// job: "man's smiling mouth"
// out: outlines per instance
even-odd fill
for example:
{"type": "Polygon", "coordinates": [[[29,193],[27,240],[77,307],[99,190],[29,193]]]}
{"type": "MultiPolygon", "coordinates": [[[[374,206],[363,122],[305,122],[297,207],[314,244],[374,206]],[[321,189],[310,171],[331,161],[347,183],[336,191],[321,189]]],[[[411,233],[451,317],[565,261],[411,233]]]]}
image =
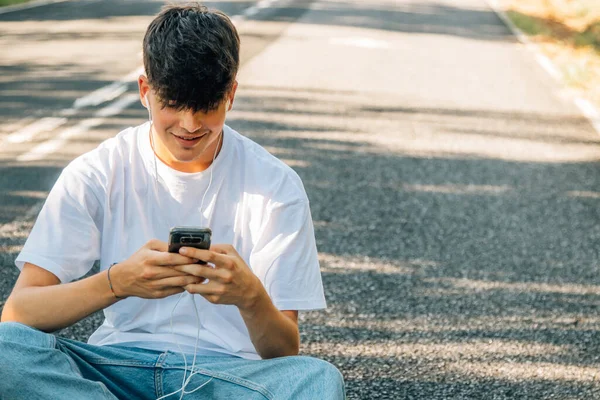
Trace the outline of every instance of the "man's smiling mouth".
{"type": "Polygon", "coordinates": [[[202,136],[198,136],[189,138],[176,135],[175,136],[177,137],[184,140],[192,141],[201,137],[202,136]]]}
{"type": "Polygon", "coordinates": [[[192,142],[201,138],[205,136],[206,134],[207,133],[203,133],[199,135],[191,136],[185,136],[177,135],[173,133],[170,133],[177,138],[188,142],[192,142]]]}

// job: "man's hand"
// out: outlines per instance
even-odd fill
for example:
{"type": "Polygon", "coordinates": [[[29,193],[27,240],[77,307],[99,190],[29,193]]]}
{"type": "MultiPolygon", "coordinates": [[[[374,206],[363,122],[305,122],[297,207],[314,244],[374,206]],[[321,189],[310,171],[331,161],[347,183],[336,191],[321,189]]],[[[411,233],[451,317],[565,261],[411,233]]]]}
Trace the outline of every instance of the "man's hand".
{"type": "Polygon", "coordinates": [[[232,245],[217,244],[211,246],[209,250],[203,250],[187,247],[180,248],[180,254],[207,262],[206,265],[195,264],[180,265],[172,268],[179,272],[195,276],[201,280],[205,278],[209,280],[204,283],[194,282],[185,286],[185,290],[193,294],[199,294],[212,303],[219,304],[235,305],[241,310],[249,310],[260,300],[269,297],[259,279],[250,269],[232,245]]]}
{"type": "Polygon", "coordinates": [[[236,305],[250,334],[250,338],[258,353],[263,358],[268,358],[298,354],[300,340],[297,322],[297,312],[292,310],[280,311],[275,307],[262,283],[231,245],[218,244],[211,246],[209,250],[202,250],[186,247],[180,249],[180,254],[207,262],[207,265],[190,264],[173,267],[177,271],[195,276],[201,279],[206,278],[209,282],[201,283],[192,283],[184,287],[191,294],[199,294],[212,303],[217,304],[236,305]]]}
{"type": "Polygon", "coordinates": [[[169,253],[167,243],[157,240],[151,240],[124,262],[114,265],[109,272],[115,294],[120,297],[126,297],[133,296],[150,299],[155,298],[163,298],[174,294],[183,292],[188,285],[201,282],[202,279],[176,269],[195,263],[199,260],[174,253],[169,253]]]}

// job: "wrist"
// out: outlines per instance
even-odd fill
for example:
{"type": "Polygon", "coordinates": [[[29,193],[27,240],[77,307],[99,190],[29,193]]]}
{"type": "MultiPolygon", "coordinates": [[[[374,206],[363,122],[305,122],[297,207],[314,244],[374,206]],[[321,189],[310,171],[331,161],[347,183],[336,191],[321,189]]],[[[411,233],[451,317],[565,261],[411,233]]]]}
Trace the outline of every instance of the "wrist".
{"type": "Polygon", "coordinates": [[[260,312],[266,308],[273,305],[270,298],[268,294],[260,282],[257,283],[256,289],[250,292],[251,294],[247,296],[244,302],[239,308],[241,313],[246,315],[250,317],[260,312]]]}
{"type": "Polygon", "coordinates": [[[119,272],[122,265],[118,263],[113,263],[107,270],[107,278],[110,289],[113,295],[117,300],[121,300],[126,298],[127,296],[121,287],[120,283],[121,281],[119,272]]]}

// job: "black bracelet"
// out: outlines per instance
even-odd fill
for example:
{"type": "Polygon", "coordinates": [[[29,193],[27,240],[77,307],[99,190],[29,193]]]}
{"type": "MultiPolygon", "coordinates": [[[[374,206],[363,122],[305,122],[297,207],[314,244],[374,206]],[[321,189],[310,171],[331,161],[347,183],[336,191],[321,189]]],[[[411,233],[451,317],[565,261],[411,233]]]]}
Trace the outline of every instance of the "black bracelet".
{"type": "Polygon", "coordinates": [[[110,275],[110,269],[115,265],[119,263],[114,263],[110,265],[108,269],[107,274],[109,285],[111,291],[115,297],[115,298],[120,299],[124,299],[124,297],[117,296],[115,292],[114,291],[110,275]]]}

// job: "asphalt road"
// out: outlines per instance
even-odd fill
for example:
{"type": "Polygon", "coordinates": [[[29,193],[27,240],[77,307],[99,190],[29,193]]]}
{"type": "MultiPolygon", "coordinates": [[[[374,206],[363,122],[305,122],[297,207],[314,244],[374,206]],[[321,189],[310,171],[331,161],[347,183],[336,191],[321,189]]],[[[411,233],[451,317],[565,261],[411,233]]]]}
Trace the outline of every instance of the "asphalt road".
{"type": "MultiPolygon", "coordinates": [[[[243,47],[239,93],[228,123],[291,165],[303,179],[311,204],[329,310],[301,314],[302,352],[332,361],[344,373],[350,399],[600,399],[600,288],[598,241],[600,237],[599,136],[574,106],[563,89],[547,75],[482,0],[313,0],[277,1],[238,21],[243,47]]],[[[141,65],[140,44],[145,27],[163,3],[158,1],[81,1],[71,1],[0,15],[0,119],[0,305],[8,295],[18,273],[12,264],[35,218],[36,211],[62,168],[73,158],[126,127],[144,122],[147,113],[134,99],[136,84],[127,77],[141,65]],[[98,95],[88,94],[112,84],[98,95]]],[[[59,334],[84,341],[101,319],[96,314],[59,334]]],[[[239,16],[255,2],[226,1],[208,3],[239,16]]]]}

